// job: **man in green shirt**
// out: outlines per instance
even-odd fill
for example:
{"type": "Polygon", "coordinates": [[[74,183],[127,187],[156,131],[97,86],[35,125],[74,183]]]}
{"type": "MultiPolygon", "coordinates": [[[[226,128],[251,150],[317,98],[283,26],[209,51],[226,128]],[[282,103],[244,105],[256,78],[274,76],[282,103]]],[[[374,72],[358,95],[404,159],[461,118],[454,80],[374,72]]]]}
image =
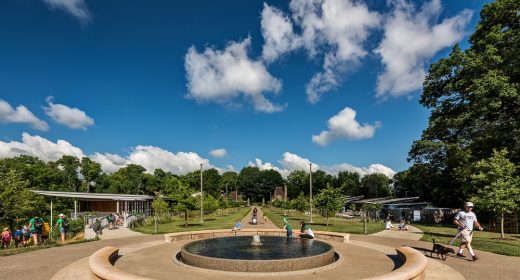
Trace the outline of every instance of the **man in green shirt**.
{"type": "Polygon", "coordinates": [[[55,227],[59,229],[62,243],[66,242],[65,241],[66,232],[68,228],[68,222],[65,217],[64,214],[59,214],[58,219],[56,223],[55,227]]]}
{"type": "Polygon", "coordinates": [[[39,244],[39,239],[43,231],[43,219],[35,215],[35,217],[31,218],[29,221],[29,227],[31,234],[33,238],[34,244],[37,245],[39,244]]]}
{"type": "Polygon", "coordinates": [[[282,228],[287,230],[287,237],[292,237],[292,227],[288,222],[287,218],[284,218],[284,228],[282,228]]]}

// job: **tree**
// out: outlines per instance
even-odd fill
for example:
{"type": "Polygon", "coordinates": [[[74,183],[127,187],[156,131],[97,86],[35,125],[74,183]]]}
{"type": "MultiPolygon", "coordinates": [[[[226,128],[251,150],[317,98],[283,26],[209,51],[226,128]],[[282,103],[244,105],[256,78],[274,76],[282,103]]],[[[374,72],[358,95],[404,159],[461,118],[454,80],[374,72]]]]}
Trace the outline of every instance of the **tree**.
{"type": "Polygon", "coordinates": [[[361,188],[360,175],[360,174],[356,172],[342,171],[340,172],[339,172],[337,177],[338,185],[340,189],[342,194],[352,196],[360,195],[361,193],[360,186],[361,188]]]}
{"type": "MultiPolygon", "coordinates": [[[[470,38],[470,47],[463,51],[457,45],[453,48],[449,56],[430,66],[429,72],[425,80],[420,103],[430,111],[429,125],[423,132],[420,140],[414,142],[409,154],[409,160],[416,164],[424,164],[427,169],[421,168],[413,170],[430,174],[428,180],[432,182],[432,187],[447,207],[461,203],[465,194],[477,192],[471,184],[471,170],[467,169],[482,159],[490,158],[495,150],[508,149],[508,159],[516,165],[520,164],[520,101],[520,25],[517,20],[520,9],[520,2],[515,0],[498,0],[485,5],[480,14],[480,20],[475,31],[470,38]]],[[[421,179],[415,175],[408,178],[421,179]]]]}
{"type": "Polygon", "coordinates": [[[78,177],[78,171],[80,167],[80,163],[79,159],[73,156],[65,155],[56,162],[62,172],[64,180],[64,190],[78,192],[80,185],[80,181],[78,177]]]}
{"type": "Polygon", "coordinates": [[[290,203],[291,207],[292,208],[297,210],[301,212],[303,212],[307,209],[309,209],[309,200],[308,198],[304,196],[303,192],[296,197],[297,198],[292,199],[290,203]]]}
{"type": "Polygon", "coordinates": [[[284,180],[281,175],[278,171],[271,169],[267,169],[269,170],[264,170],[260,172],[260,177],[259,175],[260,182],[259,186],[260,188],[258,191],[262,197],[266,198],[270,198],[270,194],[273,193],[276,187],[280,187],[284,185],[284,180]]]}
{"type": "Polygon", "coordinates": [[[338,213],[340,209],[344,206],[344,198],[342,197],[339,189],[332,188],[329,184],[325,189],[321,190],[315,198],[314,201],[317,207],[321,212],[325,214],[326,218],[326,225],[329,226],[329,217],[338,213]]]}
{"type": "Polygon", "coordinates": [[[262,195],[260,184],[261,180],[260,179],[260,171],[258,167],[247,166],[242,169],[239,174],[238,179],[238,185],[239,191],[253,202],[259,202],[262,198],[261,193],[262,195]]]}
{"type": "Polygon", "coordinates": [[[480,160],[475,167],[475,173],[471,176],[472,182],[478,190],[476,195],[472,198],[480,207],[500,216],[501,226],[501,238],[504,239],[504,214],[510,214],[519,209],[520,201],[520,177],[515,175],[517,168],[513,163],[506,158],[507,154],[507,149],[493,152],[493,156],[487,159],[480,160]]]}
{"type": "Polygon", "coordinates": [[[88,192],[92,192],[93,186],[98,182],[100,177],[102,173],[101,164],[97,162],[92,161],[89,157],[82,157],[80,165],[80,172],[83,177],[82,190],[88,192]]]}
{"type": "Polygon", "coordinates": [[[164,199],[158,196],[152,201],[151,206],[153,210],[155,216],[164,216],[168,211],[168,203],[165,202],[164,199]]]}
{"type": "Polygon", "coordinates": [[[221,193],[226,193],[226,190],[228,196],[231,191],[233,191],[237,190],[237,185],[238,175],[236,172],[232,171],[225,171],[220,178],[219,189],[221,193]]]}
{"type": "Polygon", "coordinates": [[[20,175],[15,169],[0,175],[0,220],[9,224],[13,228],[17,219],[24,219],[24,220],[33,215],[42,212],[40,211],[47,208],[43,197],[34,193],[29,190],[28,182],[21,179],[20,175]]]}
{"type": "Polygon", "coordinates": [[[312,181],[313,193],[317,193],[321,190],[327,187],[327,185],[333,186],[335,184],[335,180],[333,176],[321,170],[318,170],[312,173],[312,181]]]}
{"type": "Polygon", "coordinates": [[[378,197],[386,197],[391,195],[390,186],[390,179],[386,175],[378,173],[368,174],[364,176],[361,180],[361,185],[362,193],[365,197],[369,198],[378,197]]]}
{"type": "Polygon", "coordinates": [[[289,198],[295,198],[301,193],[308,194],[309,192],[309,178],[308,173],[302,170],[295,170],[290,173],[287,177],[286,182],[287,180],[287,194],[289,198]]]}
{"type": "Polygon", "coordinates": [[[193,192],[190,187],[183,183],[183,182],[172,176],[168,178],[166,182],[165,193],[163,194],[172,199],[175,205],[174,207],[176,211],[183,212],[184,216],[185,226],[187,226],[188,216],[188,212],[199,209],[200,204],[195,197],[192,196],[193,192]]]}
{"type": "MultiPolygon", "coordinates": [[[[221,194],[219,187],[221,177],[219,173],[215,168],[211,168],[203,171],[203,184],[204,192],[206,192],[214,196],[217,196],[221,194]]],[[[199,189],[200,187],[200,176],[199,178],[199,189]]]]}
{"type": "Polygon", "coordinates": [[[110,175],[110,191],[115,193],[132,194],[146,194],[146,189],[144,179],[144,174],[145,168],[139,165],[134,164],[130,164],[125,167],[121,168],[117,171],[110,175]]]}
{"type": "Polygon", "coordinates": [[[220,201],[214,197],[210,194],[206,194],[204,195],[203,208],[205,213],[212,213],[216,210],[220,208],[220,201]]]}

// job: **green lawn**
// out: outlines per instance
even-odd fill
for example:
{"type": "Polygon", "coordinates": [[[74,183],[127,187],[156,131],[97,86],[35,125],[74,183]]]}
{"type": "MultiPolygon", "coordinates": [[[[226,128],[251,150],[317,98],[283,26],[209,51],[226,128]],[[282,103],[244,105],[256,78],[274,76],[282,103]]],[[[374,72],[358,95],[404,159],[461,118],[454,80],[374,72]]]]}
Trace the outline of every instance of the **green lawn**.
{"type": "MultiPolygon", "coordinates": [[[[200,224],[200,217],[188,219],[188,225],[186,228],[183,218],[175,218],[173,222],[170,223],[158,224],[158,229],[157,234],[188,231],[220,229],[231,229],[234,225],[237,219],[241,220],[249,212],[250,208],[238,208],[236,212],[232,209],[228,209],[229,214],[219,215],[213,214],[205,217],[205,223],[200,224]]],[[[155,229],[153,224],[139,227],[132,229],[135,231],[147,234],[155,234],[155,229]]]]}
{"type": "MultiPolygon", "coordinates": [[[[313,218],[313,223],[311,224],[311,229],[315,230],[324,231],[340,232],[358,234],[363,234],[363,222],[356,220],[348,220],[341,218],[329,218],[329,226],[326,226],[326,219],[316,214],[313,218]]],[[[279,208],[271,208],[263,207],[262,210],[269,219],[277,226],[281,228],[284,226],[283,219],[286,216],[282,215],[284,211],[279,208]]],[[[288,212],[288,220],[293,228],[293,231],[297,231],[301,228],[299,224],[301,220],[309,221],[309,217],[304,215],[298,211],[292,210],[288,212]]],[[[367,233],[370,234],[380,231],[384,229],[383,223],[367,223],[367,233]]]]}
{"type": "MultiPolygon", "coordinates": [[[[520,235],[507,235],[505,240],[500,240],[500,234],[498,233],[482,231],[483,232],[478,231],[474,231],[472,244],[473,248],[479,250],[487,251],[499,254],[513,256],[520,256],[520,235]]],[[[457,230],[455,226],[438,225],[427,225],[415,224],[413,225],[420,229],[425,233],[421,240],[430,242],[434,237],[437,243],[448,244],[454,237],[457,233],[457,230]]],[[[460,243],[460,237],[452,244],[457,247],[460,243]]]]}

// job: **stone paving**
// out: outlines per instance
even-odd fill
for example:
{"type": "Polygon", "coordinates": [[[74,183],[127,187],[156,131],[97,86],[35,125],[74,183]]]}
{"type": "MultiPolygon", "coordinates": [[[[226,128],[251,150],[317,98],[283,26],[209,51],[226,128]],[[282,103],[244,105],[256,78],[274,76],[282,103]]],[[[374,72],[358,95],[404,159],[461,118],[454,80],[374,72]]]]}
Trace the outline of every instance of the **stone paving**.
{"type": "MultiPolygon", "coordinates": [[[[419,240],[423,237],[423,232],[419,229],[410,225],[408,226],[410,230],[406,231],[399,231],[398,229],[394,228],[390,230],[383,230],[379,232],[372,234],[373,236],[377,236],[395,238],[411,240],[419,240]]],[[[384,226],[383,224],[382,227],[384,226]]]]}
{"type": "MultiPolygon", "coordinates": [[[[123,260],[139,250],[150,250],[164,246],[164,235],[137,235],[137,236],[95,241],[52,248],[5,257],[0,257],[2,279],[50,279],[55,275],[55,279],[87,279],[86,271],[88,273],[87,258],[95,251],[109,245],[121,248],[121,253],[126,255],[120,259],[119,265],[124,265],[123,260]]],[[[449,256],[445,262],[429,257],[432,244],[428,242],[418,241],[413,238],[404,238],[394,236],[398,231],[390,233],[370,235],[351,235],[352,244],[348,245],[353,248],[368,244],[374,250],[393,252],[393,248],[405,245],[426,253],[429,260],[425,279],[513,279],[517,279],[520,274],[520,257],[511,257],[475,250],[481,259],[476,262],[449,256]],[[453,274],[453,269],[459,271],[453,274]],[[394,235],[389,238],[388,234],[394,235]]],[[[370,270],[374,267],[369,263],[365,265],[361,263],[348,269],[352,271],[370,270]]],[[[243,226],[247,226],[251,216],[247,216],[244,220],[243,226]]],[[[327,279],[340,279],[339,275],[329,275],[327,279]]],[[[275,227],[269,222],[258,226],[275,227]]],[[[228,276],[220,279],[235,279],[228,276]]],[[[386,258],[390,260],[385,254],[380,254],[386,258]]]]}
{"type": "Polygon", "coordinates": [[[257,217],[258,221],[257,225],[255,225],[251,224],[253,209],[255,208],[253,207],[252,206],[250,211],[241,221],[242,228],[246,228],[251,229],[249,228],[256,229],[254,228],[263,229],[274,229],[278,228],[268,219],[266,217],[266,221],[263,220],[263,212],[261,208],[262,207],[256,207],[257,209],[257,217]]]}

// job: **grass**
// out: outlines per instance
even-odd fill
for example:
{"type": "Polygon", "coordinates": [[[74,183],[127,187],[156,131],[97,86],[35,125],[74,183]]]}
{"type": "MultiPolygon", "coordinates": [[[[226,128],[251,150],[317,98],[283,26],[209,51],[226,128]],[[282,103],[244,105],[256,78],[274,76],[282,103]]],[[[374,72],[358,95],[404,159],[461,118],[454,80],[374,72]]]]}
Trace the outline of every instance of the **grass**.
{"type": "MultiPolygon", "coordinates": [[[[520,256],[520,235],[507,235],[505,239],[500,239],[500,233],[481,231],[483,232],[478,231],[474,231],[472,245],[474,249],[491,252],[503,255],[514,256],[520,256]]],[[[455,226],[438,225],[431,225],[413,224],[424,232],[424,235],[421,240],[431,242],[434,237],[437,243],[448,244],[454,238],[457,233],[457,230],[455,226]]],[[[457,247],[460,243],[460,237],[452,244],[457,247]]]]}
{"type": "MultiPolygon", "coordinates": [[[[27,247],[11,248],[5,249],[1,249],[0,252],[0,256],[7,256],[34,251],[50,248],[55,247],[68,246],[66,245],[78,244],[92,241],[99,240],[98,238],[94,239],[90,239],[72,240],[66,240],[66,243],[62,243],[51,240],[42,245],[34,246],[36,245],[30,245],[27,247]]],[[[12,242],[10,246],[14,246],[14,242],[12,242]]]]}
{"type": "MultiPolygon", "coordinates": [[[[347,220],[343,218],[329,218],[329,226],[326,225],[326,218],[318,215],[313,215],[313,224],[310,224],[313,230],[326,231],[349,233],[358,234],[363,234],[364,228],[363,222],[359,220],[347,220]]],[[[283,228],[284,224],[282,218],[286,217],[283,213],[284,211],[279,208],[269,208],[265,207],[261,209],[269,219],[278,227],[283,228]]],[[[289,211],[287,216],[289,223],[293,228],[293,231],[298,231],[300,227],[300,221],[303,220],[308,221],[309,217],[298,211],[293,210],[289,211]]],[[[381,223],[373,223],[369,222],[367,225],[367,233],[369,234],[381,231],[385,226],[381,223]]]]}
{"type": "MultiPolygon", "coordinates": [[[[171,233],[175,232],[192,231],[202,230],[223,229],[231,229],[234,225],[237,219],[240,220],[249,212],[250,208],[237,208],[239,209],[235,212],[231,209],[228,214],[220,215],[213,214],[205,217],[205,221],[202,225],[200,222],[200,218],[196,218],[188,219],[188,224],[187,228],[183,218],[175,218],[173,222],[170,223],[158,224],[158,229],[157,234],[171,233]]],[[[145,234],[155,234],[154,224],[134,228],[133,230],[145,234]]]]}

